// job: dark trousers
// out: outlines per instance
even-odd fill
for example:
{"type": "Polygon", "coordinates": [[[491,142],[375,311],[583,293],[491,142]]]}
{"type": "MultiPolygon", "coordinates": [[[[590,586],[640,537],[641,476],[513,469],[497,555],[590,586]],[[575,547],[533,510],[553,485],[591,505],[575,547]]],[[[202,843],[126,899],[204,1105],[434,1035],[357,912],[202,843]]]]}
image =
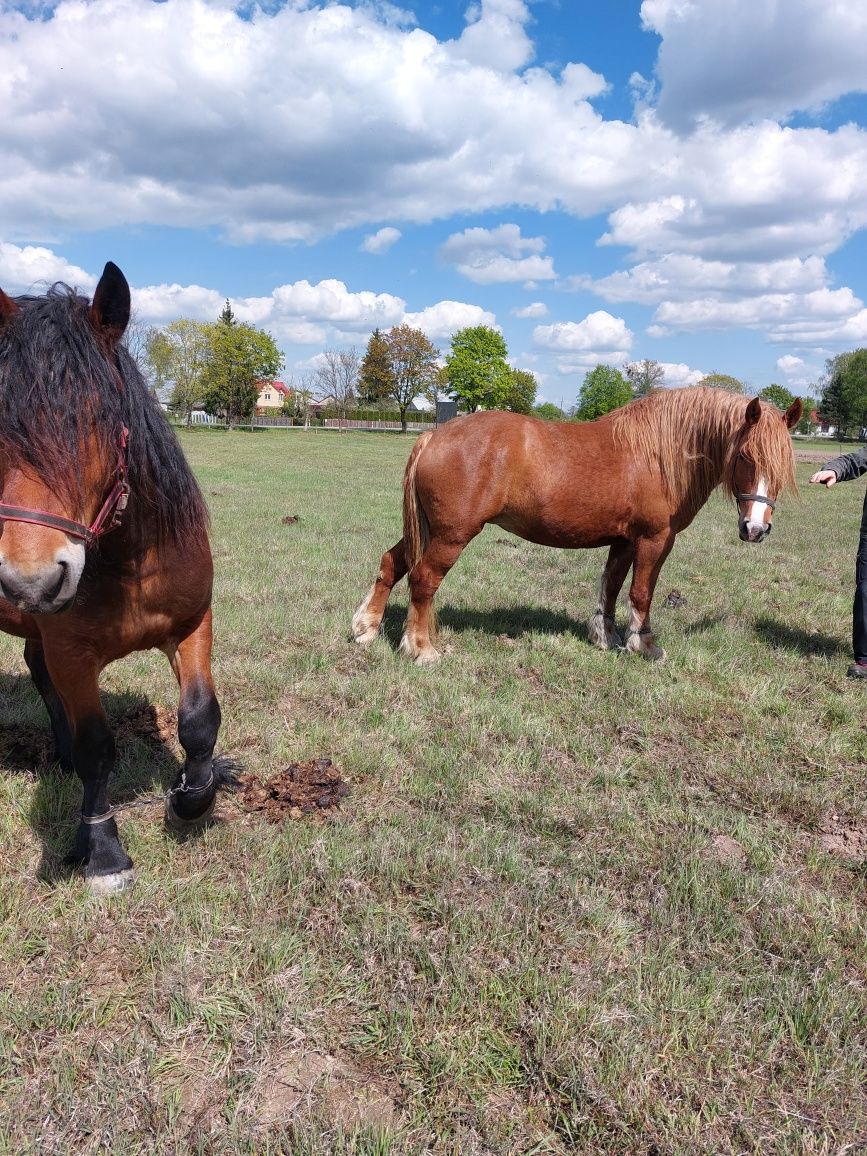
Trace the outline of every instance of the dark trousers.
{"type": "Polygon", "coordinates": [[[856,564],[856,580],[853,607],[853,624],[852,633],[854,657],[856,661],[867,663],[867,500],[863,511],[856,564]]]}

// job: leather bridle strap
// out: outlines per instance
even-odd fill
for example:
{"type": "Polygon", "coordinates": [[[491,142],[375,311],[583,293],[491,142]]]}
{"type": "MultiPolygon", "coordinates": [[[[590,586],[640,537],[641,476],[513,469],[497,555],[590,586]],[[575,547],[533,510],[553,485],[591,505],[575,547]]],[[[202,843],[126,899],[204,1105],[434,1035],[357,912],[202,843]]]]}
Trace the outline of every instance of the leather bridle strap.
{"type": "Polygon", "coordinates": [[[82,539],[87,547],[93,545],[99,537],[120,525],[122,515],[126,508],[129,495],[129,486],[126,479],[126,450],[129,431],[124,427],[120,439],[116,479],[108,495],[90,526],[47,511],[9,505],[0,504],[0,521],[13,521],[42,526],[60,531],[70,536],[82,539]]]}
{"type": "Polygon", "coordinates": [[[766,496],[758,494],[739,494],[735,495],[738,502],[760,502],[769,506],[771,510],[774,510],[776,505],[775,501],[766,496]]]}

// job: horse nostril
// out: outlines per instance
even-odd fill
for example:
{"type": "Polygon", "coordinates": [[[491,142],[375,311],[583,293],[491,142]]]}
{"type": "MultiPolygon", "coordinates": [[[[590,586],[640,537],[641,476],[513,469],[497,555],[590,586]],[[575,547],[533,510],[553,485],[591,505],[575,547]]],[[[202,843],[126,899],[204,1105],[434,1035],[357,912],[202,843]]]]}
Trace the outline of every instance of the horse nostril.
{"type": "Polygon", "coordinates": [[[50,602],[58,597],[66,580],[68,567],[68,563],[64,561],[59,561],[58,566],[60,570],[60,574],[58,580],[50,589],[46,591],[46,597],[50,602]]]}

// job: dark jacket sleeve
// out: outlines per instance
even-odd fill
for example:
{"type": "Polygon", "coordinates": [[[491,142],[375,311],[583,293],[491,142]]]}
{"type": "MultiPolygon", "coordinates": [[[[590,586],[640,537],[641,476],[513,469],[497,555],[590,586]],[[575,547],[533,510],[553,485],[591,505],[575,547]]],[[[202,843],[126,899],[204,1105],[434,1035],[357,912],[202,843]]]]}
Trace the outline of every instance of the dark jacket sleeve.
{"type": "Polygon", "coordinates": [[[867,444],[857,451],[840,456],[830,461],[820,468],[824,470],[832,470],[837,476],[838,481],[847,481],[858,477],[867,472],[867,444]]]}

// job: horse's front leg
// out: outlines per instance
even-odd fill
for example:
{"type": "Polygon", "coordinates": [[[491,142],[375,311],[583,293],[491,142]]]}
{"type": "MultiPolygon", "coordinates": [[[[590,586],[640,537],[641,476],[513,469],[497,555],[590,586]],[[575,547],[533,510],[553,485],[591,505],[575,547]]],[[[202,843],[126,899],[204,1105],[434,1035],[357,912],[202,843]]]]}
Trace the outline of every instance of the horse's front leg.
{"type": "Polygon", "coordinates": [[[55,654],[48,645],[45,650],[46,671],[61,700],[71,732],[71,753],[73,766],[83,785],[81,820],[67,862],[84,865],[86,882],[93,893],[103,895],[120,891],[134,883],[133,863],[120,843],[116,822],[112,814],[107,797],[108,780],[115,763],[115,742],[101,705],[98,686],[100,667],[94,656],[86,657],[55,654]]]}
{"type": "Polygon", "coordinates": [[[54,756],[59,763],[62,771],[69,773],[73,771],[73,740],[72,733],[63,703],[52,681],[47,669],[41,642],[29,638],[25,643],[24,657],[34,683],[43,701],[49,716],[55,745],[54,756]]]}
{"type": "Polygon", "coordinates": [[[395,584],[403,578],[407,570],[403,538],[382,556],[378,576],[365,599],[355,612],[352,621],[352,632],[355,639],[360,645],[368,645],[374,641],[378,634],[389,596],[395,584]]]}
{"type": "Polygon", "coordinates": [[[639,538],[636,543],[632,582],[629,595],[630,619],[626,640],[626,649],[640,654],[652,661],[664,661],[667,653],[656,642],[650,623],[650,606],[661,568],[674,543],[675,533],[667,528],[663,533],[651,538],[639,538]]]}
{"type": "Polygon", "coordinates": [[[615,628],[615,607],[617,599],[635,555],[635,544],[630,541],[622,541],[612,544],[601,576],[597,608],[588,625],[588,636],[591,643],[602,649],[616,649],[623,644],[615,628]]]}
{"type": "Polygon", "coordinates": [[[208,822],[213,811],[218,783],[215,776],[213,754],[221,721],[221,713],[211,674],[212,630],[212,614],[209,608],[195,629],[181,640],[163,648],[171,664],[180,688],[178,712],[178,737],[185,754],[185,763],[166,799],[165,821],[176,830],[188,831],[200,828],[208,822]]]}

